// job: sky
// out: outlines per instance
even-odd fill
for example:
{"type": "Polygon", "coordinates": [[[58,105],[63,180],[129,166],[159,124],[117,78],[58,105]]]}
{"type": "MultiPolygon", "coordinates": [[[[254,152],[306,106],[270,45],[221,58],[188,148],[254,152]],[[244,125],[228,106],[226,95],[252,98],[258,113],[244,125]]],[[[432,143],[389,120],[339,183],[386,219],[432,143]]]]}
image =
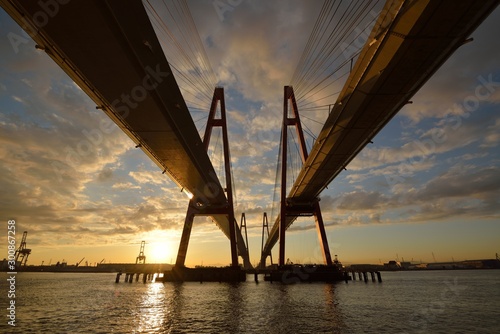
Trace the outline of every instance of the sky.
{"type": "MultiPolygon", "coordinates": [[[[321,207],[331,251],[344,263],[382,263],[393,259],[422,262],[491,258],[500,252],[500,115],[500,43],[496,42],[500,26],[500,12],[499,8],[471,35],[475,40],[460,47],[397,115],[321,194],[321,207]]],[[[86,147],[90,134],[106,117],[82,91],[45,53],[35,49],[35,44],[4,11],[0,11],[0,219],[7,235],[7,221],[15,218],[18,243],[23,231],[28,231],[27,244],[32,250],[28,264],[54,263],[63,260],[72,265],[84,258],[90,264],[101,262],[134,262],[142,240],[146,241],[145,254],[148,262],[174,262],[189,199],[116,126],[97,144],[86,147]],[[77,161],[67,163],[71,151],[89,148],[77,161]],[[65,162],[64,180],[56,167],[65,162]]],[[[263,212],[273,215],[272,203],[282,115],[283,87],[289,84],[323,1],[188,1],[196,25],[219,84],[225,88],[231,156],[236,192],[236,218],[246,212],[251,263],[257,264],[260,257],[263,212]]],[[[210,219],[196,218],[187,257],[186,265],[226,265],[230,263],[229,241],[210,219]]],[[[287,230],[287,257],[295,263],[318,263],[322,260],[313,219],[301,218],[287,230]]],[[[329,110],[302,111],[304,125],[317,135],[329,110]]],[[[200,132],[209,106],[209,100],[205,111],[191,110],[200,132]]],[[[1,238],[0,247],[7,253],[6,238],[1,238]]],[[[216,167],[218,157],[211,155],[216,167]]],[[[277,248],[272,258],[277,261],[277,248]]]]}

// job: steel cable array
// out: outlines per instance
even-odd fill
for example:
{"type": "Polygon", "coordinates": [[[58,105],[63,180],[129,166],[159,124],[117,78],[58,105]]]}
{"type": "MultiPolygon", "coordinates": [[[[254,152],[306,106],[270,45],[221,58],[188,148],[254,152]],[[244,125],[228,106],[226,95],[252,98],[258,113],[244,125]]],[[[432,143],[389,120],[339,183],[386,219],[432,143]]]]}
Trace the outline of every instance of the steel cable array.
{"type": "MultiPolygon", "coordinates": [[[[299,108],[303,116],[307,110],[311,118],[317,118],[316,111],[321,110],[329,110],[329,106],[334,104],[343,84],[350,72],[352,64],[357,57],[378,16],[383,1],[370,1],[358,0],[354,1],[326,0],[322,8],[291,80],[299,108]]],[[[327,114],[323,112],[321,118],[326,118],[327,114]]]]}
{"type": "MultiPolygon", "coordinates": [[[[186,0],[168,0],[157,1],[143,0],[145,7],[165,53],[191,114],[196,114],[196,123],[207,118],[207,112],[213,96],[213,92],[217,83],[217,79],[211,65],[186,0]],[[206,112],[204,116],[200,117],[199,112],[206,112]]],[[[199,129],[200,134],[204,127],[204,123],[199,129]]]]}
{"type": "MultiPolygon", "coordinates": [[[[358,56],[376,20],[383,5],[383,1],[376,1],[354,0],[349,1],[335,0],[325,0],[293,75],[291,81],[297,103],[308,150],[310,150],[332,106],[335,102],[350,72],[352,65],[358,56]]],[[[299,146],[295,132],[290,129],[288,137],[287,178],[287,191],[291,187],[302,166],[299,146]]],[[[281,158],[282,151],[280,142],[280,147],[271,216],[274,221],[279,213],[279,203],[280,199],[276,192],[280,188],[281,172],[281,158]]],[[[290,105],[288,110],[292,110],[290,105]]]]}

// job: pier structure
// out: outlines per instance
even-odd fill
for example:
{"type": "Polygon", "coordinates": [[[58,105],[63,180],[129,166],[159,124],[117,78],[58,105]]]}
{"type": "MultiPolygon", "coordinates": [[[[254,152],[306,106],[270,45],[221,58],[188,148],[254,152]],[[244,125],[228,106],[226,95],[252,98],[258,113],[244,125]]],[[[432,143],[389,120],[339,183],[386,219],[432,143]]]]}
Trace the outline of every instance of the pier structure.
{"type": "Polygon", "coordinates": [[[376,282],[376,280],[380,283],[382,283],[382,277],[380,271],[367,271],[361,270],[357,269],[359,270],[346,270],[346,273],[349,273],[353,276],[349,276],[349,280],[356,281],[356,276],[358,276],[359,280],[360,281],[364,281],[366,284],[368,281],[368,274],[370,274],[371,280],[372,282],[376,282]]]}
{"type": "MultiPolygon", "coordinates": [[[[130,283],[134,282],[134,276],[135,278],[135,282],[139,282],[140,275],[142,275],[142,283],[152,282],[155,278],[155,277],[158,278],[160,274],[159,272],[130,272],[123,275],[125,275],[124,282],[126,283],[130,283]]],[[[116,275],[115,283],[119,283],[120,279],[123,274],[122,272],[118,272],[116,275]]]]}

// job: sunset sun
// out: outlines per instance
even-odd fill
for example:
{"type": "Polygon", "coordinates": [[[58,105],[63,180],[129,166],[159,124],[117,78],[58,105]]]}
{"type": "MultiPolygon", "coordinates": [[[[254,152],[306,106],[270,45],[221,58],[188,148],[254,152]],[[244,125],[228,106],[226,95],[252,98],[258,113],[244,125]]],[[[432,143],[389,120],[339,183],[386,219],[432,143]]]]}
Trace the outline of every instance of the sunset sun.
{"type": "Polygon", "coordinates": [[[164,241],[155,241],[146,246],[146,254],[148,263],[170,263],[173,259],[174,252],[171,248],[171,243],[164,241]]]}

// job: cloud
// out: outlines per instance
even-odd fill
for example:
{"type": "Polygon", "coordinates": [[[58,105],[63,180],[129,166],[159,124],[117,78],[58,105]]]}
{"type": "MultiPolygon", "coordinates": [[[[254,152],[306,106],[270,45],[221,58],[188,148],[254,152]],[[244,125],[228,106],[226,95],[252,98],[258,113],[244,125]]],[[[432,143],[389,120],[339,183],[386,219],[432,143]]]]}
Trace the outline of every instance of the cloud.
{"type": "Polygon", "coordinates": [[[104,168],[106,169],[101,170],[98,175],[98,177],[97,175],[98,181],[103,182],[110,180],[113,178],[113,170],[109,168],[104,168]]]}
{"type": "Polygon", "coordinates": [[[496,39],[497,23],[500,18],[500,11],[496,10],[485,20],[471,36],[475,41],[462,45],[433,76],[412,99],[414,103],[405,107],[400,113],[416,123],[426,119],[435,117],[442,118],[449,114],[459,115],[466,112],[471,100],[477,99],[481,103],[489,103],[498,104],[500,100],[500,75],[498,67],[497,57],[500,52],[500,44],[490,42],[496,39]],[[484,82],[491,82],[485,86],[484,82]]]}
{"type": "Polygon", "coordinates": [[[165,180],[164,179],[164,175],[157,171],[130,171],[129,174],[135,181],[141,184],[149,183],[150,184],[160,185],[164,184],[165,180]]]}
{"type": "MultiPolygon", "coordinates": [[[[313,230],[317,229],[315,224],[299,224],[295,223],[287,229],[287,232],[299,232],[313,230]]],[[[325,222],[324,224],[325,228],[336,226],[338,226],[338,222],[325,222]]]]}
{"type": "Polygon", "coordinates": [[[474,217],[491,218],[500,216],[498,209],[500,202],[500,168],[496,166],[489,166],[481,167],[471,164],[458,163],[448,170],[422,183],[401,184],[401,188],[388,194],[383,194],[376,191],[359,190],[339,193],[335,196],[326,195],[322,197],[321,205],[324,218],[332,213],[339,224],[346,225],[373,223],[424,223],[430,221],[446,221],[468,217],[474,217]]]}
{"type": "Polygon", "coordinates": [[[313,23],[316,19],[319,8],[315,6],[311,6],[299,1],[283,2],[265,1],[244,1],[229,12],[224,15],[225,19],[221,21],[210,0],[190,7],[202,39],[208,42],[207,52],[213,66],[215,73],[219,75],[223,85],[235,88],[248,100],[261,101],[280,101],[284,85],[289,83],[296,63],[301,54],[313,23]]]}
{"type": "Polygon", "coordinates": [[[425,184],[409,198],[419,202],[433,202],[441,199],[464,198],[470,198],[482,200],[486,200],[500,194],[500,175],[498,167],[488,167],[480,169],[473,165],[465,165],[461,164],[436,178],[431,180],[425,184]]]}
{"type": "Polygon", "coordinates": [[[115,189],[125,190],[132,189],[140,189],[141,187],[137,185],[133,185],[131,182],[128,182],[124,183],[117,183],[113,184],[112,188],[115,189]]]}
{"type": "Polygon", "coordinates": [[[402,141],[401,145],[374,147],[368,146],[347,166],[348,170],[356,172],[371,169],[370,173],[364,174],[352,174],[349,179],[363,181],[368,175],[393,175],[395,171],[398,175],[418,172],[432,168],[433,156],[442,155],[474,144],[483,147],[493,147],[497,145],[500,139],[498,135],[500,118],[496,115],[490,113],[489,109],[470,115],[466,118],[450,116],[445,116],[435,122],[435,126],[428,127],[425,131],[417,131],[412,134],[405,133],[405,138],[397,139],[402,141]]]}

